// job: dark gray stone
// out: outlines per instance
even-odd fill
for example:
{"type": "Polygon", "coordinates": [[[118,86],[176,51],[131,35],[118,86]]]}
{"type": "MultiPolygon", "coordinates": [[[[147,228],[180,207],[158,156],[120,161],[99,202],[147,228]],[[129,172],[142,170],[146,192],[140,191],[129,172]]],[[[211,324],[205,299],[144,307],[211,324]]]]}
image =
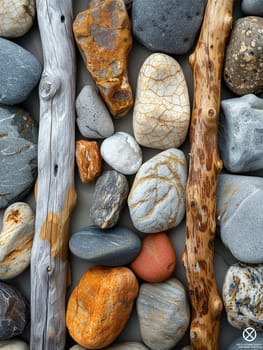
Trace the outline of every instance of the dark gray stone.
{"type": "Polygon", "coordinates": [[[38,130],[33,119],[27,112],[20,108],[12,107],[5,107],[0,105],[0,190],[0,208],[4,208],[13,202],[22,199],[30,190],[35,180],[37,167],[37,140],[38,130]]]}
{"type": "Polygon", "coordinates": [[[26,300],[17,289],[7,284],[0,282],[0,340],[9,339],[21,334],[24,330],[29,320],[28,304],[26,300]]]}
{"type": "Polygon", "coordinates": [[[218,223],[220,230],[220,234],[222,241],[236,259],[243,262],[254,264],[259,263],[263,263],[263,241],[262,237],[263,219],[262,211],[263,203],[263,178],[254,176],[247,176],[223,174],[219,176],[217,192],[217,211],[218,223]]]}
{"type": "Polygon", "coordinates": [[[42,68],[38,60],[31,53],[15,43],[0,37],[0,103],[11,105],[19,103],[27,99],[31,92],[38,82],[42,71],[42,68]]]}
{"type": "Polygon", "coordinates": [[[133,33],[136,39],[150,50],[156,51],[160,51],[173,54],[184,54],[190,50],[193,45],[198,33],[203,17],[204,5],[202,0],[165,0],[161,1],[151,0],[134,0],[132,4],[132,23],[133,33]]]}
{"type": "MultiPolygon", "coordinates": [[[[251,334],[252,338],[248,335],[244,334],[244,336],[248,337],[249,341],[245,340],[243,337],[243,336],[238,338],[232,342],[230,346],[226,349],[229,350],[240,350],[244,349],[249,350],[259,350],[263,349],[263,336],[261,333],[257,332],[256,337],[256,339],[251,341],[250,339],[253,339],[254,335],[254,333],[251,334]]],[[[263,0],[259,0],[261,1],[263,0]]]]}
{"type": "Polygon", "coordinates": [[[110,347],[105,348],[105,350],[148,350],[148,348],[144,345],[142,343],[136,342],[121,342],[108,346],[110,347]]]}
{"type": "Polygon", "coordinates": [[[119,218],[121,211],[125,205],[129,190],[128,182],[125,176],[116,171],[112,170],[105,172],[100,176],[96,182],[95,188],[92,201],[92,205],[90,211],[90,216],[94,224],[95,224],[104,229],[113,227],[117,222],[119,218]]]}
{"type": "Polygon", "coordinates": [[[109,229],[104,230],[94,225],[83,228],[71,236],[69,243],[69,248],[73,254],[92,263],[108,266],[120,266],[128,264],[131,261],[138,255],[141,245],[141,240],[136,234],[127,228],[119,226],[109,229]]]}
{"type": "Polygon", "coordinates": [[[238,95],[252,94],[250,93],[258,94],[263,91],[263,18],[254,16],[249,16],[247,17],[239,18],[234,24],[226,50],[225,56],[224,75],[224,80],[231,91],[238,95]]]}
{"type": "Polygon", "coordinates": [[[219,119],[219,149],[225,168],[231,172],[240,173],[262,169],[263,167],[263,100],[252,94],[241,97],[224,100],[221,103],[223,114],[219,119]]]}
{"type": "Polygon", "coordinates": [[[263,1],[261,0],[243,0],[242,3],[241,8],[244,13],[248,15],[263,16],[263,1]]]}

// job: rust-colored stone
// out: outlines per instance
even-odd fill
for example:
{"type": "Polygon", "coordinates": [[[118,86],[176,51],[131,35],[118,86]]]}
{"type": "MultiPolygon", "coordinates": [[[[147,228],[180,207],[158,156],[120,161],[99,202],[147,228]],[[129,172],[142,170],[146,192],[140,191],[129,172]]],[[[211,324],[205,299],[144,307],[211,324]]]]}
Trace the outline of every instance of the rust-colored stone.
{"type": "Polygon", "coordinates": [[[130,269],[126,267],[93,267],[84,274],[79,283],[73,291],[69,299],[66,316],[66,323],[70,334],[75,341],[82,346],[89,349],[100,349],[105,347],[113,342],[123,329],[131,314],[134,301],[138,294],[139,288],[136,277],[130,269]]]}
{"type": "Polygon", "coordinates": [[[128,73],[127,69],[128,57],[132,44],[131,26],[124,0],[107,0],[101,1],[97,0],[92,2],[90,8],[78,14],[73,25],[73,30],[77,44],[85,62],[86,66],[98,88],[113,117],[118,118],[124,116],[133,105],[133,100],[132,91],[128,79],[128,73]]]}
{"type": "Polygon", "coordinates": [[[80,140],[76,142],[76,148],[75,152],[76,156],[76,160],[81,180],[84,183],[89,183],[93,181],[100,175],[102,166],[102,159],[98,143],[95,141],[80,140]]]}

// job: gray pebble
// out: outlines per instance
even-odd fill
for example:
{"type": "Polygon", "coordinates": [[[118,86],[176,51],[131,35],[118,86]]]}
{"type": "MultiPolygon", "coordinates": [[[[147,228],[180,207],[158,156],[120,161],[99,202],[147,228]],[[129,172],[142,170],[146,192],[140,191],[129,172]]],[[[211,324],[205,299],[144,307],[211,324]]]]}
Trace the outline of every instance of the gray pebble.
{"type": "Polygon", "coordinates": [[[231,172],[239,173],[262,169],[263,167],[263,99],[251,94],[240,97],[228,99],[221,101],[221,105],[223,114],[219,119],[219,147],[221,156],[226,169],[231,172]]]}
{"type": "Polygon", "coordinates": [[[137,342],[123,342],[121,343],[117,343],[105,348],[105,350],[148,350],[148,347],[147,347],[141,343],[137,342]]]}
{"type": "Polygon", "coordinates": [[[248,263],[259,263],[263,262],[263,241],[262,236],[263,218],[262,214],[263,200],[263,178],[258,177],[223,174],[219,176],[217,195],[217,210],[218,224],[220,228],[220,235],[223,242],[237,260],[248,263]]]}
{"type": "Polygon", "coordinates": [[[252,16],[240,18],[234,23],[230,38],[226,50],[224,72],[224,80],[231,91],[238,95],[243,95],[253,93],[257,94],[263,91],[263,18],[252,16]]]}
{"type": "Polygon", "coordinates": [[[128,264],[131,261],[138,255],[141,245],[141,240],[136,234],[127,228],[119,226],[105,230],[93,225],[84,228],[72,235],[69,242],[69,248],[73,254],[91,263],[108,266],[120,266],[128,264]]]}
{"type": "Polygon", "coordinates": [[[140,288],[139,295],[137,299],[137,308],[139,324],[143,342],[152,350],[168,350],[173,348],[181,339],[187,330],[190,320],[190,311],[189,304],[184,287],[176,278],[171,278],[162,283],[143,283],[140,288]]]}
{"type": "Polygon", "coordinates": [[[263,1],[261,0],[243,0],[242,3],[241,8],[244,13],[248,15],[263,16],[263,1]]]}
{"type": "Polygon", "coordinates": [[[98,179],[96,183],[91,206],[90,212],[90,216],[94,224],[104,229],[113,227],[118,221],[122,210],[125,205],[129,190],[128,182],[125,176],[113,170],[104,172],[98,179]]]}
{"type": "Polygon", "coordinates": [[[258,331],[263,331],[263,291],[262,287],[263,279],[263,264],[253,265],[248,265],[239,263],[230,266],[226,274],[223,286],[223,299],[228,321],[232,326],[240,329],[244,329],[248,327],[252,327],[258,331]]]}
{"type": "Polygon", "coordinates": [[[165,0],[161,1],[151,0],[134,0],[132,4],[132,23],[133,33],[136,39],[150,50],[155,51],[160,51],[173,54],[184,54],[189,51],[193,45],[203,19],[204,5],[202,0],[165,0]]]}
{"type": "Polygon", "coordinates": [[[244,334],[247,338],[250,341],[245,340],[243,336],[238,338],[231,343],[227,350],[240,350],[244,349],[251,350],[258,350],[263,349],[263,334],[256,332],[258,333],[254,333],[253,329],[248,331],[250,332],[252,331],[253,333],[250,334],[250,333],[248,335],[244,334]],[[257,336],[255,340],[251,340],[255,337],[253,336],[257,336]]]}
{"type": "Polygon", "coordinates": [[[7,284],[0,282],[0,336],[0,340],[4,340],[9,339],[21,334],[24,330],[28,322],[29,315],[28,310],[28,304],[26,300],[17,289],[7,284]]]}
{"type": "Polygon", "coordinates": [[[27,112],[22,109],[14,107],[5,107],[0,105],[0,179],[0,208],[6,207],[14,201],[22,199],[30,190],[35,180],[37,168],[37,140],[38,130],[33,119],[27,112]]]}
{"type": "Polygon", "coordinates": [[[28,344],[23,341],[16,339],[12,339],[10,340],[4,340],[0,341],[0,350],[29,350],[29,348],[28,344]]]}
{"type": "Polygon", "coordinates": [[[0,38],[0,103],[11,105],[20,103],[27,99],[31,92],[38,82],[42,71],[42,68],[38,60],[31,53],[15,43],[6,39],[0,38]]]}
{"type": "Polygon", "coordinates": [[[76,100],[76,109],[77,117],[76,121],[80,132],[84,137],[95,139],[104,138],[111,136],[114,132],[114,127],[113,122],[109,113],[101,98],[98,94],[95,88],[89,85],[83,87],[76,100]]]}

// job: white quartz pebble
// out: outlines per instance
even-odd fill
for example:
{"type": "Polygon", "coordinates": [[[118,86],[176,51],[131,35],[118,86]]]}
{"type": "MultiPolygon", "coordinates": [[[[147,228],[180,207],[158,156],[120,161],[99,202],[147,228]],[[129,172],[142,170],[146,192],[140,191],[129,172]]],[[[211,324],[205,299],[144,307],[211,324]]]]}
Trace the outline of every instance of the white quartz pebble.
{"type": "Polygon", "coordinates": [[[135,137],[138,143],[144,146],[157,149],[166,149],[180,146],[185,141],[188,130],[190,118],[190,108],[188,92],[186,81],[182,70],[178,62],[170,56],[159,53],[154,53],[148,57],[141,68],[138,79],[137,88],[137,94],[134,108],[133,119],[133,127],[135,137]]]}
{"type": "Polygon", "coordinates": [[[35,17],[35,0],[5,0],[0,2],[0,36],[13,38],[21,36],[28,32],[32,25],[34,21],[35,17]]]}
{"type": "Polygon", "coordinates": [[[117,132],[110,137],[109,137],[102,142],[101,147],[101,153],[102,157],[112,168],[121,173],[127,175],[135,174],[138,170],[142,163],[142,152],[140,147],[136,141],[133,136],[125,132],[117,132]]]}
{"type": "Polygon", "coordinates": [[[29,346],[24,342],[20,340],[13,339],[11,340],[4,340],[0,341],[0,350],[29,350],[29,346]]]}

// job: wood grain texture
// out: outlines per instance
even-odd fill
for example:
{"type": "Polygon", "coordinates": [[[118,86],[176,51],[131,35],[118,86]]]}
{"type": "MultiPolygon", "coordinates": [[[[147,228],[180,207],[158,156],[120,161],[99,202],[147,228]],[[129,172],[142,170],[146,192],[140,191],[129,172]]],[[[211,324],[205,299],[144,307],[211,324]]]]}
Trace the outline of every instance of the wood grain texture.
{"type": "Polygon", "coordinates": [[[65,300],[68,266],[67,260],[68,234],[70,216],[76,200],[76,195],[74,187],[75,118],[75,111],[74,107],[76,74],[75,53],[72,31],[72,0],[37,0],[36,5],[44,59],[44,68],[39,88],[40,106],[40,116],[38,152],[38,180],[36,200],[36,223],[31,262],[31,335],[30,346],[31,350],[59,350],[65,348],[65,300]]]}
{"type": "Polygon", "coordinates": [[[222,162],[219,157],[217,139],[218,120],[220,107],[221,91],[221,80],[225,46],[231,27],[234,0],[208,0],[200,36],[194,53],[189,57],[194,79],[194,96],[190,134],[190,154],[189,173],[186,194],[186,219],[187,233],[185,250],[183,256],[183,261],[186,272],[192,306],[192,318],[190,336],[193,350],[213,350],[218,349],[218,344],[220,325],[220,317],[222,309],[222,302],[218,293],[214,273],[214,240],[216,225],[216,191],[218,176],[222,168],[222,162]]]}

